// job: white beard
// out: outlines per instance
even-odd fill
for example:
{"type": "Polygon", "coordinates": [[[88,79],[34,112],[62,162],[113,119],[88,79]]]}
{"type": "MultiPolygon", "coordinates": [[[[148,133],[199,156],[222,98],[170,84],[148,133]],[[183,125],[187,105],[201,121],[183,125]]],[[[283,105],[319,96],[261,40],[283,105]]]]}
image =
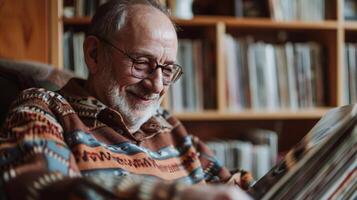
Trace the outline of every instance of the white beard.
{"type": "MultiPolygon", "coordinates": [[[[130,97],[128,97],[126,92],[119,93],[119,86],[111,79],[109,87],[108,94],[110,101],[110,105],[122,115],[126,124],[130,130],[134,132],[138,130],[141,126],[144,123],[155,114],[160,105],[162,98],[160,98],[158,94],[148,95],[145,96],[156,100],[152,104],[148,105],[136,104],[130,103],[130,97]]],[[[140,89],[137,85],[128,86],[126,90],[138,94],[143,95],[140,89]]]]}

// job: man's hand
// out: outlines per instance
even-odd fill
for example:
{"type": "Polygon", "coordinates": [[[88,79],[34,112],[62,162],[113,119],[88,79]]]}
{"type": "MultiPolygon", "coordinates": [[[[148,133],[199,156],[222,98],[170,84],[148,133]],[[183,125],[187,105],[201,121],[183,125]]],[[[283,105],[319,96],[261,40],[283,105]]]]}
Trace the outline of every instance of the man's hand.
{"type": "Polygon", "coordinates": [[[218,185],[196,185],[194,186],[186,187],[179,192],[179,198],[177,199],[184,200],[252,200],[252,199],[247,193],[240,189],[236,186],[218,185]]]}

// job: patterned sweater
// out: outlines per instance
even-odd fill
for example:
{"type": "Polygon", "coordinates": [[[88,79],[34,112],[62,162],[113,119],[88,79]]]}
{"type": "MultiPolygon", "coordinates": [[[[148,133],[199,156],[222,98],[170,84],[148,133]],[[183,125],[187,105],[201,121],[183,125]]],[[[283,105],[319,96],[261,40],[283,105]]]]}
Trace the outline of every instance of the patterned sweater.
{"type": "Polygon", "coordinates": [[[86,92],[83,80],[72,79],[66,86],[56,93],[42,89],[30,89],[23,91],[11,108],[0,135],[0,199],[140,199],[144,200],[157,199],[173,199],[176,191],[184,185],[214,183],[226,183],[239,185],[246,189],[251,182],[251,174],[240,171],[232,174],[218,163],[204,144],[197,138],[189,135],[181,123],[176,119],[163,110],[158,110],[157,114],[144,123],[139,130],[133,133],[129,132],[120,113],[106,106],[86,92]]]}

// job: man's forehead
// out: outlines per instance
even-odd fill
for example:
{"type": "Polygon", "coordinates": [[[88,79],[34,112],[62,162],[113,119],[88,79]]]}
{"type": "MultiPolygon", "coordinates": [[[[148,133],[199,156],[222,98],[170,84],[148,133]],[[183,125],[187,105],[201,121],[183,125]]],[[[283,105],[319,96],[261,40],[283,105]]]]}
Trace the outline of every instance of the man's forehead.
{"type": "Polygon", "coordinates": [[[129,42],[130,43],[138,43],[145,42],[145,40],[154,40],[159,38],[160,42],[167,43],[177,43],[177,37],[175,28],[169,17],[159,10],[151,6],[139,4],[137,5],[132,5],[128,10],[124,26],[115,34],[113,39],[117,40],[123,43],[129,42]]]}
{"type": "Polygon", "coordinates": [[[148,5],[140,4],[134,4],[136,5],[131,5],[128,9],[126,17],[126,25],[128,25],[128,27],[135,28],[139,27],[142,28],[153,28],[158,25],[165,26],[163,25],[167,26],[167,29],[174,29],[174,26],[168,16],[166,16],[163,12],[156,8],[148,5]]]}
{"type": "Polygon", "coordinates": [[[138,56],[142,55],[158,58],[165,54],[167,60],[174,61],[176,57],[177,45],[177,38],[176,31],[170,19],[163,12],[153,7],[139,4],[137,5],[132,5],[128,10],[124,26],[116,33],[114,35],[113,40],[116,45],[120,46],[127,51],[134,54],[137,53],[138,56]]]}

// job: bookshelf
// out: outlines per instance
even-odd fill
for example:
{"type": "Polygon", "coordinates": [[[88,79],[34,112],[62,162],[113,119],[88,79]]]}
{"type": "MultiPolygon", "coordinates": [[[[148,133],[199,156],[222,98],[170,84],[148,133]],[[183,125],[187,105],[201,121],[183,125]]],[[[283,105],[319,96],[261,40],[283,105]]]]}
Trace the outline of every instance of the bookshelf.
{"type": "MultiPolygon", "coordinates": [[[[345,103],[343,99],[345,84],[343,79],[344,69],[344,56],[345,42],[357,42],[357,22],[344,19],[343,10],[344,0],[325,0],[325,11],[326,19],[322,21],[275,21],[269,18],[239,18],[231,16],[219,16],[201,15],[189,20],[175,19],[180,28],[177,35],[182,39],[203,39],[210,42],[213,48],[211,64],[214,69],[215,77],[213,81],[215,86],[213,94],[215,99],[213,107],[193,112],[173,112],[177,117],[183,121],[189,131],[198,135],[204,139],[208,139],[221,136],[230,138],[234,138],[234,134],[239,134],[237,130],[255,127],[271,129],[279,133],[279,144],[280,150],[286,150],[303,137],[327,110],[345,103]],[[324,105],[311,108],[295,109],[279,109],[271,111],[254,109],[246,109],[242,111],[230,111],[227,107],[227,96],[226,91],[229,86],[227,82],[224,38],[227,33],[235,37],[244,37],[250,35],[265,42],[278,43],[283,41],[302,42],[313,41],[323,46],[325,50],[323,70],[326,74],[324,82],[326,93],[324,97],[324,105]]],[[[51,26],[51,63],[58,68],[63,68],[63,33],[67,30],[84,31],[91,20],[89,16],[67,18],[63,16],[63,0],[51,1],[51,26]]],[[[166,99],[164,105],[170,109],[170,100],[166,99]]]]}

